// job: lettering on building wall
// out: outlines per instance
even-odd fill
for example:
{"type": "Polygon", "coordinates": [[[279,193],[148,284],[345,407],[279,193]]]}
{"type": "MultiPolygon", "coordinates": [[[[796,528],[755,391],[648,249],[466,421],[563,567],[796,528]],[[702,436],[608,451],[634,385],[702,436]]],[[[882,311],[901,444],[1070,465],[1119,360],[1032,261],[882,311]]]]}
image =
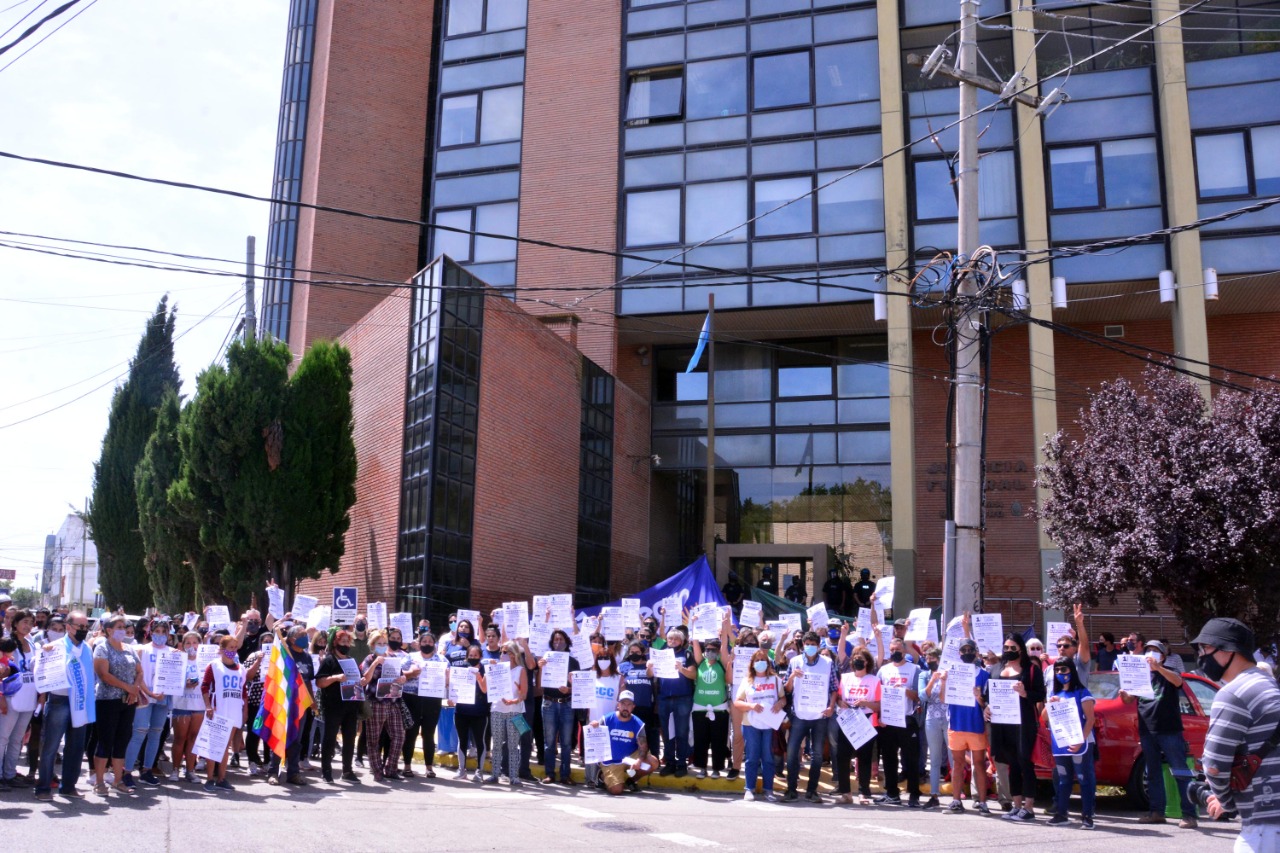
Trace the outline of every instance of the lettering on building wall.
{"type": "MultiPolygon", "coordinates": [[[[1006,501],[996,499],[996,494],[1030,492],[1034,487],[1033,467],[1025,460],[988,460],[985,466],[986,511],[988,519],[1009,517],[1016,518],[1026,517],[1026,498],[1006,501]]],[[[925,492],[945,494],[947,490],[947,469],[945,463],[931,463],[926,469],[925,492]]],[[[945,519],[945,511],[939,511],[938,518],[945,519]]]]}

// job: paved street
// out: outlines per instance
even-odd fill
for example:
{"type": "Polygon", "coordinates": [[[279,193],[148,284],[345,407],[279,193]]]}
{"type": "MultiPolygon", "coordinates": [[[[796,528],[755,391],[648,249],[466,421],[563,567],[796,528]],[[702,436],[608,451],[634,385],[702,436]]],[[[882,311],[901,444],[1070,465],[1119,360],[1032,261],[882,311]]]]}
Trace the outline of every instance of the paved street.
{"type": "Polygon", "coordinates": [[[745,803],[736,795],[651,789],[619,798],[575,788],[528,786],[519,791],[453,780],[450,772],[433,781],[414,779],[392,787],[372,784],[331,786],[316,784],[297,791],[238,776],[234,794],[216,797],[184,784],[171,784],[127,798],[90,795],[75,805],[58,796],[53,803],[36,802],[29,791],[0,793],[0,820],[6,850],[38,850],[74,831],[82,839],[115,839],[117,844],[152,851],[259,850],[285,844],[292,850],[353,852],[377,848],[539,851],[580,849],[689,850],[824,850],[867,843],[883,853],[981,849],[1091,851],[1121,843],[1154,844],[1153,850],[1204,853],[1229,850],[1238,825],[1206,823],[1197,831],[1136,825],[1138,815],[1111,798],[1100,802],[1097,832],[1046,826],[1042,817],[1033,824],[1015,824],[970,813],[959,816],[892,808],[796,804],[745,803]]]}

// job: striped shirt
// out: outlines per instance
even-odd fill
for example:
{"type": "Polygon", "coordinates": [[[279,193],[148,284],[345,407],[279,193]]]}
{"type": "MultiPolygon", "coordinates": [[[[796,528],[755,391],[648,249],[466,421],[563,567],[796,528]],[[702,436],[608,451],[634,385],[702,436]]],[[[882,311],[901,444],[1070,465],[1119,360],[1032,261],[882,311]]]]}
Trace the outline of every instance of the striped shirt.
{"type": "Polygon", "coordinates": [[[1230,770],[1236,753],[1255,753],[1275,734],[1280,723],[1280,687],[1274,679],[1259,669],[1248,669],[1221,688],[1214,699],[1203,755],[1203,764],[1211,790],[1225,806],[1233,804],[1240,813],[1242,824],[1280,824],[1280,748],[1273,750],[1258,769],[1248,789],[1242,792],[1229,791],[1230,770]]]}

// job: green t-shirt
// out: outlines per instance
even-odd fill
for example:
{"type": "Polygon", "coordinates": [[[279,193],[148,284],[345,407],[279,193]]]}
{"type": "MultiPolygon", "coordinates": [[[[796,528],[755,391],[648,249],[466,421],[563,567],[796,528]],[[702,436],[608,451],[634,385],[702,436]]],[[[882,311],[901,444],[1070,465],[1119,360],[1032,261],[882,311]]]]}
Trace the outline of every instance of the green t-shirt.
{"type": "Polygon", "coordinates": [[[693,700],[695,705],[708,706],[715,706],[725,703],[727,699],[725,671],[719,661],[713,664],[704,659],[698,666],[693,700]]]}
{"type": "Polygon", "coordinates": [[[661,638],[654,638],[650,644],[650,648],[659,650],[667,648],[666,647],[665,639],[661,638]]]}

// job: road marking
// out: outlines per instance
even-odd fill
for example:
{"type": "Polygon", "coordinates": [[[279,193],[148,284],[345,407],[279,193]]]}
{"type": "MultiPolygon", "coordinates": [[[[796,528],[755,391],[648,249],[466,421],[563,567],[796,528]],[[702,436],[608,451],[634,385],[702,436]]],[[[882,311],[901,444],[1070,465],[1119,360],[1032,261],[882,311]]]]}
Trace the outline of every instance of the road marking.
{"type": "Polygon", "coordinates": [[[526,794],[514,792],[478,792],[449,792],[448,795],[454,798],[465,800],[502,800],[531,801],[538,798],[526,794]]]}
{"type": "Polygon", "coordinates": [[[612,814],[598,811],[570,804],[556,803],[548,804],[550,808],[578,817],[589,819],[604,819],[613,818],[612,814]]]}
{"type": "Polygon", "coordinates": [[[869,831],[885,835],[904,838],[926,838],[930,836],[907,830],[884,826],[864,823],[865,824],[843,824],[844,828],[869,831]]]}
{"type": "Polygon", "coordinates": [[[649,833],[650,837],[680,845],[689,847],[708,848],[721,846],[718,842],[701,838],[683,833],[675,832],[671,833],[649,833]]]}

